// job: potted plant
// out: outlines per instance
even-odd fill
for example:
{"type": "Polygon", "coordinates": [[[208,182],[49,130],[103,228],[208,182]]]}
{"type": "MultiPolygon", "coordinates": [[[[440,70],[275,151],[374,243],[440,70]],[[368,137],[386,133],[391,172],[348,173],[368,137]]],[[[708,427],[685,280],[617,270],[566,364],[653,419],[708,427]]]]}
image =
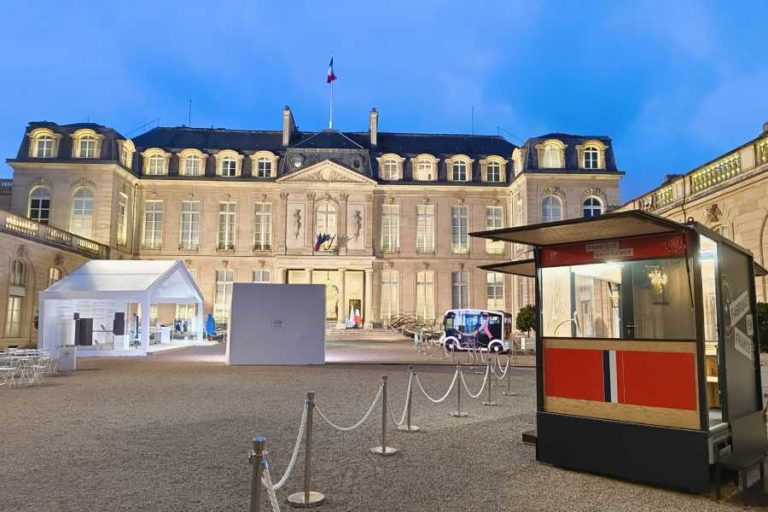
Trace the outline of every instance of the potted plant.
{"type": "Polygon", "coordinates": [[[526,333],[526,336],[521,338],[521,350],[524,350],[535,347],[535,343],[533,338],[530,338],[530,331],[535,330],[536,310],[533,305],[528,304],[519,310],[516,319],[516,328],[520,331],[526,333]]]}

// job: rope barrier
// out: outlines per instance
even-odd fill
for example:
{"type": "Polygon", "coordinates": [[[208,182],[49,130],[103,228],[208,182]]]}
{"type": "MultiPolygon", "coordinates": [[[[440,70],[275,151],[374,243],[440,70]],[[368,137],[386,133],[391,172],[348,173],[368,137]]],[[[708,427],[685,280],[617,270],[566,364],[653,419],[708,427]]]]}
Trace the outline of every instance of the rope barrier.
{"type": "Polygon", "coordinates": [[[470,392],[463,375],[463,372],[459,372],[464,389],[471,398],[475,399],[479,397],[487,384],[490,371],[490,364],[486,370],[482,385],[478,392],[474,394],[470,392]]]}
{"type": "MultiPolygon", "coordinates": [[[[271,478],[269,481],[269,485],[265,483],[265,485],[268,491],[274,493],[274,491],[281,489],[288,480],[297,460],[304,431],[306,427],[307,413],[307,406],[305,401],[305,405],[303,409],[301,421],[294,448],[288,465],[282,477],[277,484],[271,485],[271,478]]],[[[265,465],[265,471],[266,469],[266,463],[265,465]]]]}
{"type": "Polygon", "coordinates": [[[495,370],[493,366],[491,367],[491,371],[498,381],[499,380],[503,380],[506,376],[510,366],[510,361],[508,357],[506,365],[503,370],[497,358],[496,363],[497,368],[498,366],[499,376],[497,376],[495,370]]]}
{"type": "MultiPolygon", "coordinates": [[[[269,465],[265,454],[262,461],[263,465],[262,483],[267,490],[268,498],[272,507],[273,512],[280,512],[280,508],[278,499],[275,492],[276,488],[272,483],[271,476],[269,470],[269,465]]],[[[306,407],[305,410],[306,413],[306,407]]]]}
{"type": "Polygon", "coordinates": [[[327,417],[322,411],[319,406],[315,405],[315,409],[320,417],[330,426],[340,431],[351,431],[361,426],[367,420],[374,409],[382,394],[383,386],[380,386],[376,395],[368,410],[362,418],[355,424],[349,427],[343,427],[335,424],[327,418],[327,417]]]}
{"type": "Polygon", "coordinates": [[[393,412],[390,404],[388,404],[391,419],[396,426],[400,426],[406,421],[406,417],[409,403],[411,399],[412,384],[413,378],[414,373],[410,371],[408,384],[406,392],[406,399],[402,415],[400,421],[395,420],[395,416],[393,412]]]}
{"type": "Polygon", "coordinates": [[[459,370],[457,369],[454,374],[453,379],[448,389],[443,396],[439,399],[435,399],[430,396],[426,391],[420,381],[418,374],[416,374],[416,382],[418,386],[422,392],[431,402],[436,403],[440,403],[446,400],[453,388],[456,383],[459,374],[459,370]]]}

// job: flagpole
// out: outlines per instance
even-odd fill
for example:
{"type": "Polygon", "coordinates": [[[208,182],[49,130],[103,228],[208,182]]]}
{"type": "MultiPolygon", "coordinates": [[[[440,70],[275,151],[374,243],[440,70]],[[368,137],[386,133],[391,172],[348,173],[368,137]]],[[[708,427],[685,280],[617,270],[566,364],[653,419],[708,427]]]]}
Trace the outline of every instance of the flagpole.
{"type": "Polygon", "coordinates": [[[331,81],[330,86],[330,110],[329,125],[329,129],[333,129],[333,81],[331,81]]]}

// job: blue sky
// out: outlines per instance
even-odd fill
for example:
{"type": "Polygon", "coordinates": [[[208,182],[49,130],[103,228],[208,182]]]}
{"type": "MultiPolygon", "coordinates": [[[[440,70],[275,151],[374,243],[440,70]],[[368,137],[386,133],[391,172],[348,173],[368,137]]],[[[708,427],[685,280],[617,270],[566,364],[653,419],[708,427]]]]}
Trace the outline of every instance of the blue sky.
{"type": "MultiPolygon", "coordinates": [[[[768,10],[763,0],[737,2],[653,1],[460,2],[438,1],[348,2],[199,0],[107,2],[38,0],[34,2],[6,2],[0,9],[0,94],[0,156],[15,157],[26,123],[37,119],[66,123],[89,120],[114,127],[126,135],[153,119],[168,127],[186,123],[188,99],[193,101],[192,125],[210,127],[279,129],[283,105],[290,105],[301,129],[322,129],[327,122],[328,88],[324,79],[330,54],[336,56],[335,125],[342,130],[366,130],[368,109],[379,108],[381,131],[470,133],[473,106],[475,133],[502,133],[514,142],[551,131],[612,136],[619,166],[627,173],[622,185],[622,199],[628,199],[658,185],[665,174],[684,172],[756,136],[768,117],[768,10]]],[[[10,168],[3,164],[0,176],[10,176],[10,168]]]]}

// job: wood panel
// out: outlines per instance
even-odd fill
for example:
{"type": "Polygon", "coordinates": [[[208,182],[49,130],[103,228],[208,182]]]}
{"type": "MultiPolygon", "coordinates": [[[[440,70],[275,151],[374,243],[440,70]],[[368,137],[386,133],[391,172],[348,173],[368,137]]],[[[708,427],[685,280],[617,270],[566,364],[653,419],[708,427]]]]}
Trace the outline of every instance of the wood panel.
{"type": "Polygon", "coordinates": [[[696,353],[696,344],[694,340],[686,341],[632,341],[613,339],[600,340],[592,339],[569,339],[543,338],[543,348],[560,348],[594,350],[632,351],[655,352],[669,352],[696,353]]]}
{"type": "Polygon", "coordinates": [[[688,429],[699,429],[699,415],[698,410],[691,410],[673,409],[603,402],[552,397],[544,397],[544,410],[549,412],[611,420],[688,429]]]}

